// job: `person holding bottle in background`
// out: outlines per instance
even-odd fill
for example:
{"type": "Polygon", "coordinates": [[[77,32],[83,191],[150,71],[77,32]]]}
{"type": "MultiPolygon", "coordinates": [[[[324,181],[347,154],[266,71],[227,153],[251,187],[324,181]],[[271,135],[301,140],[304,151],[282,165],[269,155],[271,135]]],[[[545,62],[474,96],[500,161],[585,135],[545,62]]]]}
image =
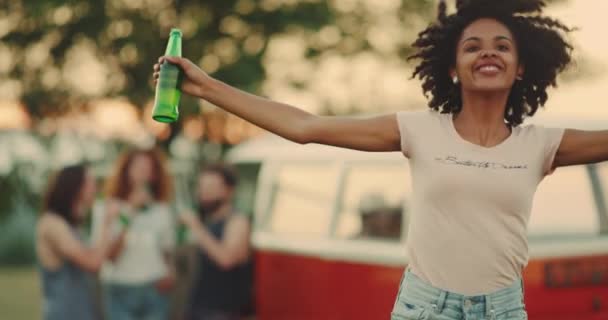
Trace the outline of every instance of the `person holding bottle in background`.
{"type": "MultiPolygon", "coordinates": [[[[169,306],[169,293],[173,287],[175,278],[173,269],[172,254],[175,244],[174,223],[169,205],[172,189],[172,184],[167,170],[165,157],[158,149],[130,150],[122,155],[117,162],[112,176],[108,179],[106,187],[106,197],[112,201],[119,201],[121,210],[120,219],[113,226],[113,232],[121,239],[110,248],[109,261],[104,264],[101,275],[104,290],[104,301],[107,317],[112,320],[167,319],[169,306]]],[[[104,203],[99,203],[94,209],[93,230],[96,236],[104,218],[104,203]]]]}
{"type": "Polygon", "coordinates": [[[190,212],[185,212],[180,215],[181,222],[188,227],[189,236],[196,244],[198,251],[199,267],[186,314],[186,320],[239,320],[251,315],[253,306],[253,279],[250,243],[250,223],[248,217],[236,211],[232,205],[235,189],[237,185],[237,175],[231,167],[219,164],[205,166],[199,173],[197,193],[198,213],[190,212]]]}
{"type": "Polygon", "coordinates": [[[93,203],[96,192],[95,178],[85,166],[80,164],[66,167],[60,170],[50,181],[44,201],[43,212],[37,223],[36,234],[36,250],[42,282],[43,302],[43,320],[58,320],[71,319],[88,320],[97,319],[97,314],[93,284],[93,274],[99,271],[112,246],[111,226],[117,219],[119,210],[115,203],[107,206],[103,218],[98,223],[98,236],[95,242],[90,246],[85,243],[81,228],[93,203]]]}

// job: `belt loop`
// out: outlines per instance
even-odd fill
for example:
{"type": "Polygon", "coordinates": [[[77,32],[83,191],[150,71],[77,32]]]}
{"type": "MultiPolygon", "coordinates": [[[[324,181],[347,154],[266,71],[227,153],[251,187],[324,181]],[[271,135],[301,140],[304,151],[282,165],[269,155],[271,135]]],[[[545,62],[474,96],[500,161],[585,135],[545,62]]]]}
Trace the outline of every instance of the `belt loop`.
{"type": "Polygon", "coordinates": [[[445,306],[447,299],[448,292],[443,290],[442,289],[436,301],[436,304],[434,305],[437,313],[441,313],[443,310],[445,306]]]}
{"type": "Polygon", "coordinates": [[[491,295],[485,295],[485,305],[486,319],[490,320],[494,320],[496,319],[495,312],[493,305],[492,298],[491,300],[491,295]]]}

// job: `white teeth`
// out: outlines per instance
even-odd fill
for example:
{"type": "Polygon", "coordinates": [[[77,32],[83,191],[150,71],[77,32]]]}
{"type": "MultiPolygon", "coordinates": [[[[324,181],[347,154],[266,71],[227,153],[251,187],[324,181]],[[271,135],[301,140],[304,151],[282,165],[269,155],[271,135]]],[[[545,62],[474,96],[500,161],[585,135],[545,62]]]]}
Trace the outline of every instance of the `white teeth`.
{"type": "Polygon", "coordinates": [[[479,69],[482,71],[498,71],[499,69],[499,68],[495,66],[490,65],[488,66],[484,66],[479,69]]]}

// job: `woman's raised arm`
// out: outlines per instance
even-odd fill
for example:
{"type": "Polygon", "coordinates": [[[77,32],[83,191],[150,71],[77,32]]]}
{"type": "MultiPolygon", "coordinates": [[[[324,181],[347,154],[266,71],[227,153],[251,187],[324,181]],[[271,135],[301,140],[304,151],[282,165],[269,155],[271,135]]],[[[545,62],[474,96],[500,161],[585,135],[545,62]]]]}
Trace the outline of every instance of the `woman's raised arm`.
{"type": "Polygon", "coordinates": [[[263,98],[237,89],[210,77],[202,70],[188,59],[175,57],[161,57],[158,64],[154,66],[154,77],[157,82],[161,63],[166,60],[179,66],[184,74],[181,88],[183,93],[204,99],[217,106],[262,128],[287,139],[301,144],[312,143],[317,143],[365,151],[400,151],[400,137],[395,114],[364,118],[336,117],[325,117],[317,116],[290,105],[263,98]]]}

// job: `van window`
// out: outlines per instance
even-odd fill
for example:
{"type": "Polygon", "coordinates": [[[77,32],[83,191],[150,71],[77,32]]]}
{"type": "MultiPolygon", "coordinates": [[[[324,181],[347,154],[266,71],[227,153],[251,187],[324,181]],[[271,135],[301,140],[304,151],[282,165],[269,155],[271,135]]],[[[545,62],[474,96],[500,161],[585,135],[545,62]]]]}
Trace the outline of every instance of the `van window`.
{"type": "Polygon", "coordinates": [[[588,171],[585,166],[559,167],[553,174],[546,177],[539,186],[536,193],[529,223],[529,236],[582,235],[599,235],[599,228],[597,211],[593,195],[588,171]]]}
{"type": "Polygon", "coordinates": [[[400,241],[403,226],[404,228],[403,212],[407,213],[407,204],[411,194],[411,185],[408,167],[402,163],[380,163],[376,164],[351,164],[348,168],[344,182],[344,192],[340,202],[338,219],[335,234],[337,238],[356,239],[374,239],[400,241]]]}
{"type": "Polygon", "coordinates": [[[253,210],[257,189],[257,184],[259,172],[261,167],[260,163],[240,163],[235,165],[234,166],[238,175],[238,183],[235,192],[235,206],[238,211],[249,216],[253,216],[253,210]]]}
{"type": "Polygon", "coordinates": [[[278,169],[271,193],[269,225],[268,229],[276,233],[283,233],[320,236],[328,234],[336,191],[339,172],[339,167],[335,166],[330,163],[311,164],[299,163],[297,164],[283,164],[278,169]]]}

